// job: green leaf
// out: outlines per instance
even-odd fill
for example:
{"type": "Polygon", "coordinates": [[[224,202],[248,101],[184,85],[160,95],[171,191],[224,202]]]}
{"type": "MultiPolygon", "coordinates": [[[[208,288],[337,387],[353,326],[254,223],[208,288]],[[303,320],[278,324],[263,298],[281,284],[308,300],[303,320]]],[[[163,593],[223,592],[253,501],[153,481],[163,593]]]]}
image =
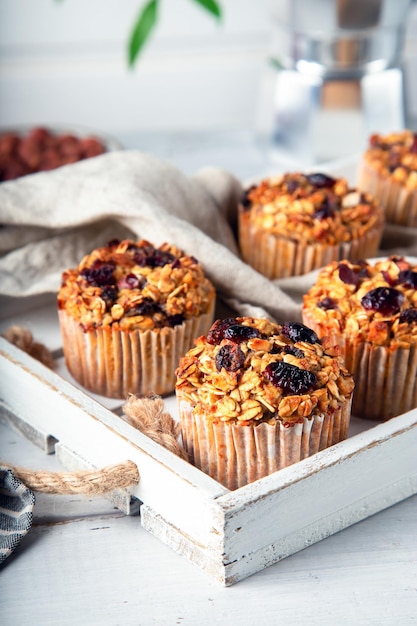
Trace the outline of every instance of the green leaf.
{"type": "Polygon", "coordinates": [[[222,16],[221,9],[220,5],[214,0],[192,0],[195,2],[200,5],[204,8],[214,16],[220,20],[222,16]]]}
{"type": "Polygon", "coordinates": [[[141,50],[148,39],[156,24],[157,18],[158,0],[150,0],[141,11],[131,33],[128,45],[128,56],[129,66],[132,68],[141,50]]]}

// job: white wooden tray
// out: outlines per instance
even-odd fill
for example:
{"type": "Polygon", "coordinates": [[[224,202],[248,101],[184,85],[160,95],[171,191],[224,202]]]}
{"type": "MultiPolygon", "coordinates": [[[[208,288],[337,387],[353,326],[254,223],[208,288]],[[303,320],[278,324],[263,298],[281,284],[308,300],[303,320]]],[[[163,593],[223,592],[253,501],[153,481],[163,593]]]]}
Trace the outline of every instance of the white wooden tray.
{"type": "MultiPolygon", "coordinates": [[[[381,424],[353,418],[349,439],[287,468],[235,491],[228,490],[193,466],[175,456],[133,428],[118,415],[122,403],[87,394],[72,380],[65,367],[60,346],[59,326],[54,307],[50,304],[0,321],[0,333],[12,322],[28,326],[38,340],[55,349],[58,371],[51,371],[0,337],[0,415],[42,447],[46,453],[56,452],[65,468],[100,467],[129,459],[136,463],[140,473],[140,484],[122,492],[112,494],[113,502],[128,514],[139,513],[142,526],[225,585],[231,585],[260,570],[375,513],[417,493],[417,466],[415,462],[417,443],[417,409],[381,424]]],[[[176,417],[175,399],[171,397],[165,400],[168,411],[176,417]]]]}

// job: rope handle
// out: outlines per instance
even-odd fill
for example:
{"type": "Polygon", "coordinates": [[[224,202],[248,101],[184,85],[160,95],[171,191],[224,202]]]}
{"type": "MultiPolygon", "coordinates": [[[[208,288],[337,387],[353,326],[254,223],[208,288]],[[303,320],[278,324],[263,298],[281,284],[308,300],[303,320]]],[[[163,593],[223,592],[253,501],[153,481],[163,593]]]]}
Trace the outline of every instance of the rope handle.
{"type": "Polygon", "coordinates": [[[61,495],[68,494],[79,494],[91,496],[97,496],[118,489],[139,483],[140,477],[137,465],[130,460],[119,464],[110,465],[98,470],[81,470],[69,473],[64,472],[36,471],[4,464],[23,484],[34,491],[51,494],[61,495]]]}
{"type": "MultiPolygon", "coordinates": [[[[35,491],[52,494],[74,494],[99,495],[113,490],[130,486],[139,482],[140,478],[139,470],[134,462],[128,460],[118,464],[112,465],[96,470],[81,470],[69,473],[65,472],[36,471],[20,467],[14,467],[8,464],[4,463],[25,485],[35,491]]],[[[131,394],[123,407],[123,412],[129,423],[154,441],[187,461],[187,454],[179,442],[179,426],[169,413],[165,412],[163,400],[159,396],[153,395],[141,398],[131,394]]],[[[53,356],[47,348],[34,340],[32,334],[28,329],[17,326],[10,326],[3,335],[10,343],[12,343],[49,367],[53,369],[54,361],[53,356]]]]}

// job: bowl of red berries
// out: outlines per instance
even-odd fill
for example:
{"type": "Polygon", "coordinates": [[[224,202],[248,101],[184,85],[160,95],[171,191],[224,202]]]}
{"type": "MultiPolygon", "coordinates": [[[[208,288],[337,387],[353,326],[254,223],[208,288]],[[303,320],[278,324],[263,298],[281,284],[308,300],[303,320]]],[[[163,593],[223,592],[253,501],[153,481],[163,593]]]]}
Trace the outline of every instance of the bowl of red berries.
{"type": "Polygon", "coordinates": [[[51,170],[86,159],[95,157],[110,151],[123,149],[121,145],[115,139],[87,129],[75,128],[36,126],[5,129],[0,129],[0,183],[38,172],[51,170]]]}

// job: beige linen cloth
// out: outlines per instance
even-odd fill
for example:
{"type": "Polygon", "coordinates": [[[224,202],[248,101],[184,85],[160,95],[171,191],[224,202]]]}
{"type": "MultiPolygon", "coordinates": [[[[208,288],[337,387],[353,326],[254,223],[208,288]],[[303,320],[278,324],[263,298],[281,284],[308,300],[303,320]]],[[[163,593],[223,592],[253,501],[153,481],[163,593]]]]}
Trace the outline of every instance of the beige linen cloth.
{"type": "MultiPolygon", "coordinates": [[[[242,192],[241,183],[231,174],[213,167],[204,168],[189,178],[172,165],[152,155],[134,151],[117,151],[47,172],[43,172],[0,184],[0,295],[19,297],[58,291],[63,270],[77,265],[84,255],[113,238],[146,238],[156,246],[169,241],[200,260],[215,286],[220,300],[241,315],[267,316],[278,321],[301,319],[300,306],[302,295],[312,283],[312,275],[271,281],[262,276],[240,259],[235,236],[237,202],[242,192]]],[[[408,229],[408,239],[404,240],[404,230],[394,234],[391,247],[403,247],[403,251],[414,255],[417,248],[417,237],[412,229],[408,229]]]]}

